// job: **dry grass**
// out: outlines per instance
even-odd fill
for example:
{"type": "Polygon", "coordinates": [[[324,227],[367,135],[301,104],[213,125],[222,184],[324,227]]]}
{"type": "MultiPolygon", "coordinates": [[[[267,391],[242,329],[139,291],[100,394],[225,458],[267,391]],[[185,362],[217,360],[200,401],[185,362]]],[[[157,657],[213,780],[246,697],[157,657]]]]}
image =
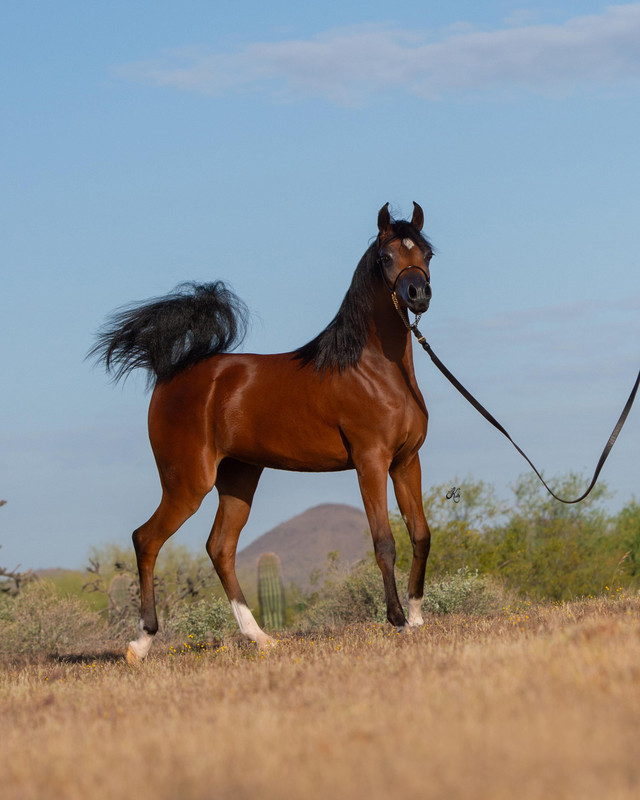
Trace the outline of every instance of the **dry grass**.
{"type": "Polygon", "coordinates": [[[277,649],[263,655],[233,641],[213,652],[195,648],[155,653],[137,670],[109,656],[75,662],[2,662],[0,677],[0,782],[3,800],[117,798],[198,800],[259,798],[386,798],[396,796],[423,798],[620,800],[640,795],[640,599],[621,597],[515,611],[506,608],[500,617],[430,617],[425,629],[411,636],[397,636],[387,626],[363,625],[322,637],[284,638],[277,649]]]}

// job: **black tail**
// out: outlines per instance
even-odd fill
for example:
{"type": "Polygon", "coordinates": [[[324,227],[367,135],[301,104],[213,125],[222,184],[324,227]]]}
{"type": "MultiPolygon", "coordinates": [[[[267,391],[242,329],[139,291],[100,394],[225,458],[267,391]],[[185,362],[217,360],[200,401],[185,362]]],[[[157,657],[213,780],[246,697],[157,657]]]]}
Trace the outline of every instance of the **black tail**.
{"type": "Polygon", "coordinates": [[[188,283],[181,284],[167,296],[120,309],[113,314],[97,334],[97,342],[87,355],[105,364],[107,372],[112,373],[115,381],[127,376],[133,370],[140,367],[148,370],[150,383],[166,381],[185,368],[213,355],[230,350],[241,343],[246,332],[248,311],[244,303],[221,281],[206,284],[188,283]]]}

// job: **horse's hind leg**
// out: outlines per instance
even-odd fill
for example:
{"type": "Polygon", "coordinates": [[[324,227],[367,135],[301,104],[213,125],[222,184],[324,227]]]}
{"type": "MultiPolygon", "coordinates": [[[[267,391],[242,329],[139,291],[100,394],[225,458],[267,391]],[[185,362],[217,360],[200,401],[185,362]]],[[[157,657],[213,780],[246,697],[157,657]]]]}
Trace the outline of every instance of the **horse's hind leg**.
{"type": "Polygon", "coordinates": [[[260,628],[248,606],[235,572],[235,554],[240,533],[248,518],[255,490],[262,472],[262,468],[225,458],[220,464],[216,484],[220,499],[213,527],[207,543],[207,550],[229,600],[234,616],[242,634],[259,646],[273,643],[272,639],[260,628]]]}
{"type": "Polygon", "coordinates": [[[158,554],[162,546],[198,508],[208,490],[201,493],[174,490],[170,492],[165,488],[160,505],[151,518],[133,533],[133,539],[140,581],[141,615],[138,628],[139,634],[137,639],[129,643],[126,656],[128,663],[134,663],[144,658],[150,649],[153,638],[158,629],[158,623],[155,603],[154,580],[154,568],[158,554]]]}

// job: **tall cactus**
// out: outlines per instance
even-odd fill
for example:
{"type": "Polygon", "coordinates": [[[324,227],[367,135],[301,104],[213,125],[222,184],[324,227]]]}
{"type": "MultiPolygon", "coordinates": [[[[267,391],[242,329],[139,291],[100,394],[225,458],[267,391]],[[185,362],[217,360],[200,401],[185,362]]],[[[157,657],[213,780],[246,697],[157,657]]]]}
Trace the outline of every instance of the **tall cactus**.
{"type": "Polygon", "coordinates": [[[285,624],[285,599],[280,560],[275,553],[265,553],[260,556],[257,569],[258,585],[258,596],[260,611],[261,625],[273,630],[283,628],[285,624]]]}

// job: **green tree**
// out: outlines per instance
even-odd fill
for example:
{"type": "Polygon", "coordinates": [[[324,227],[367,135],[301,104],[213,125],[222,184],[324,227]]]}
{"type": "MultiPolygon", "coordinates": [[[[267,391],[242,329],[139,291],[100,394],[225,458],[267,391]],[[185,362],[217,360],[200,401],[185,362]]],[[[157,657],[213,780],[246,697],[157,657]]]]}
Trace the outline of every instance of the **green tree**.
{"type": "MultiPolygon", "coordinates": [[[[532,598],[561,600],[601,593],[608,586],[640,586],[640,504],[634,500],[614,519],[609,516],[602,505],[609,495],[606,485],[600,482],[586,499],[577,504],[563,504],[548,495],[536,476],[528,474],[519,478],[513,488],[512,504],[499,501],[491,484],[468,479],[460,485],[460,503],[446,498],[450,486],[442,485],[434,488],[424,495],[424,507],[432,532],[432,547],[427,574],[431,580],[465,569],[478,570],[481,574],[494,576],[510,589],[532,598]]],[[[392,514],[391,523],[396,540],[398,568],[407,571],[413,552],[402,519],[398,514],[392,514]]],[[[576,497],[583,491],[585,481],[581,475],[569,474],[553,481],[554,490],[561,496],[576,497]]]]}
{"type": "MultiPolygon", "coordinates": [[[[613,574],[618,557],[616,544],[611,534],[611,523],[601,503],[609,496],[605,483],[599,484],[586,499],[577,504],[569,505],[558,502],[549,495],[533,474],[520,477],[513,488],[515,504],[505,524],[490,531],[486,538],[489,546],[484,567],[489,572],[502,578],[508,586],[530,597],[563,600],[602,592],[613,574]]],[[[553,481],[554,489],[561,496],[578,496],[582,490],[584,479],[575,473],[553,481]]]]}
{"type": "MultiPolygon", "coordinates": [[[[430,576],[452,574],[463,568],[482,569],[486,560],[486,535],[508,511],[508,507],[496,497],[494,488],[485,482],[467,479],[459,485],[460,495],[459,503],[447,498],[451,486],[443,484],[432,488],[423,496],[423,504],[431,532],[432,543],[428,569],[430,576]]],[[[408,571],[412,557],[412,549],[402,517],[397,513],[391,515],[390,520],[396,542],[397,564],[401,570],[408,571]]]]}
{"type": "Polygon", "coordinates": [[[618,565],[618,572],[623,581],[636,588],[640,588],[640,504],[634,497],[631,502],[624,507],[617,516],[614,521],[615,536],[619,551],[622,551],[618,565]]]}

